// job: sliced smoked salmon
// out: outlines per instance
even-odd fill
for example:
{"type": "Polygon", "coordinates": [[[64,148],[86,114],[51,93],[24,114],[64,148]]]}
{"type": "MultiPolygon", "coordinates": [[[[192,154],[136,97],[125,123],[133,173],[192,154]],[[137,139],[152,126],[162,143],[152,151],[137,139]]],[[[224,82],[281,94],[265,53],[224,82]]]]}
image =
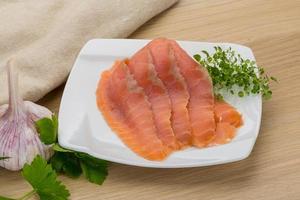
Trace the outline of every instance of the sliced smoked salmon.
{"type": "Polygon", "coordinates": [[[187,106],[189,99],[189,95],[186,84],[177,67],[175,66],[176,64],[174,56],[170,52],[170,47],[163,42],[159,39],[155,39],[148,44],[138,55],[149,56],[150,63],[154,64],[157,75],[162,81],[167,89],[171,102],[172,112],[171,121],[173,130],[176,137],[181,147],[185,147],[191,145],[191,129],[189,115],[187,108],[187,106]]]}
{"type": "Polygon", "coordinates": [[[215,100],[215,119],[217,123],[216,132],[216,137],[210,142],[210,146],[211,146],[228,143],[229,142],[233,139],[236,133],[237,128],[241,126],[243,124],[242,117],[238,111],[236,109],[226,102],[222,100],[215,100]]]}
{"type": "Polygon", "coordinates": [[[174,54],[178,69],[184,78],[185,79],[190,96],[188,106],[188,108],[191,126],[192,127],[193,145],[200,147],[205,147],[215,136],[216,125],[214,117],[214,99],[212,82],[210,77],[206,69],[193,60],[174,40],[159,39],[162,42],[171,44],[171,53],[174,54]]]}
{"type": "Polygon", "coordinates": [[[222,100],[216,100],[215,103],[215,118],[217,122],[226,122],[236,127],[240,127],[243,123],[241,114],[233,107],[229,104],[226,102],[222,100]]]}
{"type": "Polygon", "coordinates": [[[143,88],[146,94],[151,105],[151,107],[158,136],[164,144],[168,147],[170,151],[172,151],[179,148],[177,141],[172,129],[171,124],[171,104],[170,99],[165,87],[162,82],[157,76],[154,66],[150,63],[136,61],[135,59],[131,59],[126,61],[126,62],[131,73],[137,82],[139,86],[143,88]]]}
{"type": "Polygon", "coordinates": [[[128,147],[137,154],[148,160],[162,160],[175,151],[192,145],[200,148],[227,143],[232,140],[235,135],[237,130],[243,123],[241,114],[232,106],[224,101],[214,99],[212,82],[207,70],[196,62],[173,40],[159,38],[150,42],[130,58],[123,61],[116,61],[111,69],[103,72],[96,91],[97,104],[105,119],[111,128],[128,147]]]}
{"type": "Polygon", "coordinates": [[[148,101],[143,89],[137,85],[137,83],[129,72],[126,64],[122,61],[116,61],[116,62],[111,70],[103,72],[96,92],[97,100],[97,104],[108,124],[118,135],[125,144],[132,150],[139,155],[150,160],[163,160],[168,154],[166,148],[158,137],[156,132],[156,128],[154,124],[153,115],[149,101],[148,101]]]}
{"type": "Polygon", "coordinates": [[[220,122],[222,123],[217,123],[216,130],[216,136],[209,144],[209,146],[213,146],[223,144],[225,144],[231,141],[234,137],[236,132],[236,128],[230,124],[226,122],[220,122]]]}

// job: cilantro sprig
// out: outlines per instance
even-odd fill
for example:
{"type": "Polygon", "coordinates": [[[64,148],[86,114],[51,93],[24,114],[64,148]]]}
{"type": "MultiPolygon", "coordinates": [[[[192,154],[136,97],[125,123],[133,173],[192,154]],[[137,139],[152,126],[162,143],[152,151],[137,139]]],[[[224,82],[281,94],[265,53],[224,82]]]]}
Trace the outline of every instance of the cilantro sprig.
{"type": "Polygon", "coordinates": [[[34,189],[34,192],[38,194],[41,200],[42,199],[61,199],[59,200],[67,199],[70,195],[69,191],[66,188],[61,182],[57,180],[57,176],[56,173],[52,168],[42,157],[38,155],[29,166],[27,163],[23,168],[22,173],[23,177],[29,182],[34,189]]]}
{"type": "Polygon", "coordinates": [[[36,122],[36,126],[40,136],[41,141],[47,144],[53,144],[52,148],[55,152],[53,156],[50,160],[50,163],[56,172],[64,174],[72,178],[76,178],[83,174],[89,182],[95,183],[101,185],[104,181],[108,175],[107,168],[108,164],[106,161],[95,158],[85,153],[78,152],[70,150],[64,148],[59,145],[57,140],[58,130],[58,122],[57,118],[54,114],[51,118],[45,118],[41,119],[36,122]]]}
{"type": "Polygon", "coordinates": [[[87,180],[93,183],[100,185],[104,182],[108,174],[108,165],[107,161],[101,160],[93,157],[87,154],[68,150],[61,147],[57,145],[55,148],[56,150],[55,155],[51,158],[50,162],[53,168],[59,173],[63,173],[72,178],[76,178],[83,174],[87,180]]]}
{"type": "MultiPolygon", "coordinates": [[[[37,155],[31,164],[25,164],[22,171],[22,175],[26,181],[30,183],[33,189],[21,197],[16,199],[0,196],[0,200],[26,200],[31,198],[32,196],[37,195],[42,200],[66,200],[69,198],[70,194],[66,187],[61,182],[57,180],[57,173],[64,174],[72,178],[77,178],[83,174],[89,182],[101,185],[108,175],[108,165],[107,161],[95,158],[85,153],[73,151],[62,147],[58,144],[57,136],[58,134],[58,122],[57,118],[54,114],[51,118],[43,118],[35,122],[36,128],[42,142],[48,145],[52,145],[52,149],[54,150],[54,154],[48,162],[39,155],[37,155]]],[[[9,159],[9,157],[0,157],[0,160],[9,159]]]]}
{"type": "Polygon", "coordinates": [[[29,166],[29,164],[25,164],[22,171],[22,176],[29,182],[33,189],[21,197],[16,199],[4,197],[0,196],[0,200],[25,200],[30,198],[35,195],[38,195],[40,199],[45,200],[63,200],[67,199],[70,195],[69,191],[67,190],[65,185],[63,185],[59,180],[58,182],[56,172],[52,168],[50,164],[46,164],[48,162],[39,155],[35,157],[35,158],[29,166]]]}
{"type": "Polygon", "coordinates": [[[215,51],[211,56],[207,51],[202,51],[202,56],[199,54],[194,55],[195,60],[199,62],[203,66],[207,69],[212,79],[215,95],[222,98],[220,91],[224,89],[234,95],[241,97],[252,94],[262,94],[264,99],[270,99],[272,95],[272,92],[270,88],[270,82],[273,81],[277,82],[276,78],[265,74],[265,70],[261,67],[257,67],[256,62],[248,59],[243,59],[240,54],[238,54],[230,47],[224,50],[218,46],[214,47],[215,51]]]}
{"type": "Polygon", "coordinates": [[[56,116],[54,115],[53,114],[51,118],[43,118],[35,122],[37,130],[40,136],[41,141],[45,144],[52,144],[57,142],[58,128],[58,120],[56,116]]]}

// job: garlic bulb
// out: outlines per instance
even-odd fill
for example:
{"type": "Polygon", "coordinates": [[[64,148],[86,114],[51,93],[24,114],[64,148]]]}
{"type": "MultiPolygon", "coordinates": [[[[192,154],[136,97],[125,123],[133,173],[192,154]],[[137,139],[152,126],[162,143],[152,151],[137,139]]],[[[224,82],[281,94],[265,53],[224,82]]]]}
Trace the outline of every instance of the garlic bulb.
{"type": "Polygon", "coordinates": [[[51,117],[51,111],[46,108],[31,102],[22,100],[18,92],[18,76],[13,70],[12,61],[10,60],[7,64],[7,69],[9,88],[9,104],[7,104],[0,106],[0,157],[9,157],[8,159],[0,160],[0,166],[10,170],[18,170],[22,169],[25,163],[31,163],[35,156],[39,153],[44,159],[49,159],[52,154],[51,147],[42,143],[35,127],[35,121],[44,117],[51,117]]]}

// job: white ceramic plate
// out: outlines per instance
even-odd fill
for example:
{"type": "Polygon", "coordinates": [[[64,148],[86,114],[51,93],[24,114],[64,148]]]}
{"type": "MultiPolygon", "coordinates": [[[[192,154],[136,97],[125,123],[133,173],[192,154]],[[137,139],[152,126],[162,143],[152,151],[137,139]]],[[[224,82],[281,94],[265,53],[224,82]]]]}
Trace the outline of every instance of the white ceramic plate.
{"type": "MultiPolygon", "coordinates": [[[[189,148],[185,150],[176,152],[169,156],[166,160],[158,162],[146,160],[132,152],[111,130],[98,110],[96,103],[95,93],[98,80],[102,71],[111,67],[115,60],[132,56],[138,50],[144,46],[150,40],[110,39],[95,39],[89,41],[82,49],[74,65],[65,87],[61,103],[59,115],[59,142],[62,146],[70,149],[87,153],[95,157],[114,162],[131,165],[147,167],[164,168],[174,168],[193,167],[213,165],[231,162],[241,160],[247,157],[251,152],[259,132],[261,118],[262,106],[261,96],[253,96],[242,98],[225,97],[226,100],[237,108],[243,115],[244,124],[238,131],[237,135],[232,142],[224,145],[201,149],[195,148],[189,148]]],[[[179,41],[179,43],[191,56],[203,50],[207,50],[209,53],[213,53],[213,46],[219,45],[223,48],[231,47],[243,57],[254,60],[254,56],[251,50],[247,47],[235,44],[225,43],[211,43],[197,42],[179,41]]]]}

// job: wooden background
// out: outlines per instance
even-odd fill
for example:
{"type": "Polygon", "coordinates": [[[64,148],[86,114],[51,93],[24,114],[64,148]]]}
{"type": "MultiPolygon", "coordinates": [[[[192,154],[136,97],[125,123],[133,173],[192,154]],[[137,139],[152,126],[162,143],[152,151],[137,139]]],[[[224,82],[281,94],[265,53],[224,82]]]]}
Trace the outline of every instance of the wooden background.
{"type": "MultiPolygon", "coordinates": [[[[231,0],[181,0],[175,6],[151,20],[133,34],[130,38],[140,38],[169,37],[174,39],[219,42],[223,41],[243,44],[252,48],[256,57],[258,64],[265,67],[267,72],[278,78],[280,84],[273,84],[274,98],[263,103],[263,114],[261,130],[253,152],[248,159],[234,163],[216,166],[185,169],[151,169],[127,166],[118,164],[111,164],[108,178],[103,186],[92,185],[83,179],[73,180],[63,176],[60,177],[70,190],[72,195],[70,199],[128,199],[147,200],[192,199],[197,200],[201,199],[226,200],[242,199],[265,200],[300,200],[300,194],[300,58],[300,1],[292,0],[274,0],[270,1],[254,0],[235,1],[231,0]]],[[[30,188],[18,173],[8,171],[0,169],[0,195],[19,196],[30,188]]],[[[57,112],[63,87],[59,87],[39,102],[57,112]]]]}

